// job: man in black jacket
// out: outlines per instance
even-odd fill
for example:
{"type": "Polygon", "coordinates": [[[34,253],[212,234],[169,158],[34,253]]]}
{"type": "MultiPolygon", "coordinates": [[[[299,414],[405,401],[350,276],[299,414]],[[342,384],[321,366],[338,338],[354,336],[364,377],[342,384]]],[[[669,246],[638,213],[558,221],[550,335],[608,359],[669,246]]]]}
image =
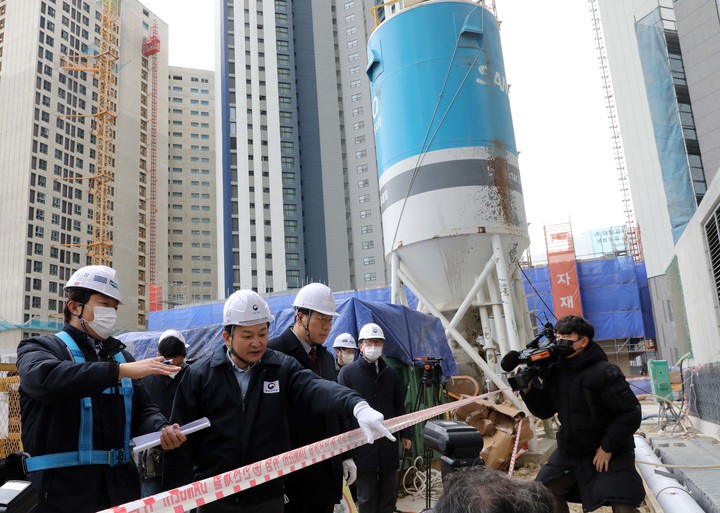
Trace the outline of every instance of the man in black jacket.
{"type": "Polygon", "coordinates": [[[140,485],[136,468],[130,458],[129,438],[162,429],[161,443],[164,449],[174,449],[186,439],[176,425],[169,427],[166,419],[150,401],[139,379],[152,374],[166,375],[181,370],[175,366],[162,364],[162,357],[134,361],[121,342],[111,336],[115,328],[116,312],[121,300],[115,269],[95,265],[82,268],[72,275],[65,286],[66,301],[63,330],[55,335],[24,339],[18,346],[18,367],[23,447],[32,457],[26,461],[31,480],[39,495],[36,513],[94,512],[140,498],[140,485]]]}
{"type": "MultiPolygon", "coordinates": [[[[370,323],[363,326],[359,335],[361,357],[353,363],[342,368],[338,376],[339,383],[355,390],[361,394],[373,408],[383,413],[386,419],[405,414],[404,395],[397,374],[381,357],[385,339],[383,331],[377,324],[370,323]]],[[[399,454],[397,442],[381,439],[371,444],[360,446],[353,451],[354,459],[357,466],[357,492],[359,513],[393,513],[396,508],[396,496],[397,470],[399,466],[399,454]]],[[[403,449],[408,451],[411,447],[411,431],[408,427],[400,432],[403,449]]]]}
{"type": "MultiPolygon", "coordinates": [[[[337,382],[333,356],[323,345],[329,334],[333,321],[337,314],[335,301],[330,288],[320,283],[312,283],[300,289],[293,303],[295,310],[294,324],[277,337],[268,342],[268,347],[292,357],[306,369],[311,370],[324,379],[337,382]]],[[[286,493],[288,499],[284,513],[332,513],[336,503],[340,502],[342,494],[342,483],[344,471],[348,486],[355,480],[356,469],[350,453],[343,454],[318,463],[311,467],[294,472],[285,479],[286,493]]],[[[341,433],[341,420],[337,414],[317,415],[299,405],[293,404],[288,415],[292,448],[301,447],[341,433]]]]}
{"type": "MultiPolygon", "coordinates": [[[[288,413],[293,403],[318,414],[354,415],[371,443],[376,436],[392,436],[382,424],[382,414],[370,408],[360,395],[303,368],[291,357],[267,348],[268,327],[273,317],[264,299],[253,291],[240,290],[228,297],[223,310],[223,337],[225,344],[188,367],[177,391],[171,418],[182,425],[202,417],[209,418],[211,426],[191,435],[180,449],[164,454],[163,486],[168,489],[216,475],[290,450],[290,435],[288,427],[288,413]]],[[[201,513],[282,513],[284,508],[283,480],[275,479],[198,508],[201,513]]],[[[321,488],[325,483],[317,483],[315,489],[321,488]]]]}
{"type": "MultiPolygon", "coordinates": [[[[167,375],[151,375],[141,379],[151,400],[166,418],[170,418],[172,406],[177,388],[187,366],[185,360],[187,353],[187,347],[184,336],[178,331],[173,329],[168,329],[161,334],[158,340],[158,356],[163,356],[164,362],[181,368],[180,372],[173,372],[167,375]]],[[[142,496],[145,497],[159,493],[162,489],[162,480],[161,476],[163,451],[160,447],[154,447],[148,450],[141,452],[138,458],[138,465],[140,473],[142,496]]]]}
{"type": "Polygon", "coordinates": [[[555,326],[560,354],[559,360],[542,381],[541,388],[535,383],[522,392],[522,396],[531,413],[539,418],[548,419],[557,413],[561,425],[557,434],[557,448],[536,477],[555,494],[559,513],[569,512],[568,502],[582,502],[585,511],[592,511],[603,505],[610,505],[614,513],[634,513],[645,496],[642,480],[635,469],[633,435],[642,422],[640,405],[619,368],[609,362],[601,347],[593,342],[594,328],[582,317],[570,315],[559,320],[555,326]]]}

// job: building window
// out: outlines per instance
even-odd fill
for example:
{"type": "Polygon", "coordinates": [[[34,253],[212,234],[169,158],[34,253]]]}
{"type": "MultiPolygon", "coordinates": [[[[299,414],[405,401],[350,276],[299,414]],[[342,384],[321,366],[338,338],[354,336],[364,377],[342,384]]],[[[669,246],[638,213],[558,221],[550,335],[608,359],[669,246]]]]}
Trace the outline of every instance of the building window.
{"type": "Polygon", "coordinates": [[[374,247],[374,243],[371,239],[370,241],[363,241],[362,244],[362,249],[365,250],[371,249],[374,247]]]}
{"type": "Polygon", "coordinates": [[[375,272],[371,272],[369,273],[364,273],[364,281],[367,282],[376,281],[376,274],[375,272]]]}
{"type": "Polygon", "coordinates": [[[366,265],[373,265],[375,262],[375,258],[371,256],[372,257],[364,257],[363,260],[363,264],[366,265]]]}
{"type": "Polygon", "coordinates": [[[359,180],[358,183],[358,188],[364,188],[369,186],[369,179],[365,179],[363,180],[359,180]]]}
{"type": "Polygon", "coordinates": [[[365,203],[370,201],[370,195],[368,194],[364,194],[366,195],[361,195],[359,198],[359,203],[365,203]]]}
{"type": "Polygon", "coordinates": [[[365,225],[361,227],[361,233],[364,234],[368,234],[373,232],[373,228],[372,225],[365,225]]]}

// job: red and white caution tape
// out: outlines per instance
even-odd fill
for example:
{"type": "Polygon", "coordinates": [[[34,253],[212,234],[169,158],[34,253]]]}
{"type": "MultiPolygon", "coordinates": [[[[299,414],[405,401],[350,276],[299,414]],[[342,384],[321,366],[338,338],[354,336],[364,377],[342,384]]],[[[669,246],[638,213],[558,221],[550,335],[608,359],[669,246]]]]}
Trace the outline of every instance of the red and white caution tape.
{"type": "MultiPolygon", "coordinates": [[[[365,443],[367,440],[362,430],[358,428],[263,460],[211,477],[151,496],[107,509],[98,513],[181,513],[251,488],[347,451],[365,443]]],[[[391,432],[395,432],[484,398],[494,395],[501,391],[496,391],[480,396],[475,396],[411,413],[384,421],[385,427],[391,432]]]]}
{"type": "Polygon", "coordinates": [[[512,477],[514,471],[515,461],[517,456],[520,437],[524,418],[520,418],[516,426],[516,436],[513,449],[508,472],[508,477],[512,477]]]}

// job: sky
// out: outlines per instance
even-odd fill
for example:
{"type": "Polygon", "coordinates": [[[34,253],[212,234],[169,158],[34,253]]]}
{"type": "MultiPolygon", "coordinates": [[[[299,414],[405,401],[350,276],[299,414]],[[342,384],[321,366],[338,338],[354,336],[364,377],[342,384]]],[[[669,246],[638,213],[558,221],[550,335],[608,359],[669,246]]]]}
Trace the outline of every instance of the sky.
{"type": "MultiPolygon", "coordinates": [[[[544,226],[571,222],[575,236],[578,254],[582,254],[582,233],[595,229],[621,225],[625,222],[617,170],[615,164],[597,54],[592,28],[588,2],[581,0],[555,0],[551,3],[534,0],[496,0],[507,79],[510,86],[510,97],[533,259],[537,261],[545,261],[544,226]]],[[[169,65],[213,70],[215,66],[214,0],[140,0],[169,26],[169,65]]]]}

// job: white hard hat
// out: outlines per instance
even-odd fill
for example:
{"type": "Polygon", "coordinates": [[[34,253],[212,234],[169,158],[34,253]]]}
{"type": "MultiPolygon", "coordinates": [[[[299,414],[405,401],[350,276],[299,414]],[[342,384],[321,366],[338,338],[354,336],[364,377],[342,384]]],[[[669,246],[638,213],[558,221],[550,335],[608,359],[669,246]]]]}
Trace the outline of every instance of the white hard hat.
{"type": "Polygon", "coordinates": [[[358,337],[361,342],[367,339],[380,339],[385,340],[384,334],[382,329],[377,324],[373,323],[368,323],[363,326],[360,331],[358,337]]]}
{"type": "Polygon", "coordinates": [[[164,339],[172,337],[176,338],[182,342],[187,348],[188,345],[184,337],[180,332],[174,329],[168,329],[162,333],[158,340],[158,343],[162,342],[164,339]]]}
{"type": "Polygon", "coordinates": [[[233,293],[225,302],[223,312],[223,325],[238,325],[249,326],[271,322],[274,318],[270,311],[268,304],[258,293],[250,290],[240,290],[233,293]]]}
{"type": "Polygon", "coordinates": [[[64,289],[77,288],[82,288],[92,290],[117,300],[120,304],[122,301],[115,270],[107,266],[101,265],[91,265],[82,268],[75,272],[70,278],[65,285],[64,289]]]}
{"type": "Polygon", "coordinates": [[[320,283],[312,283],[300,289],[297,294],[293,303],[293,307],[307,309],[331,316],[340,316],[336,311],[336,303],[331,290],[328,286],[320,283]]]}
{"type": "Polygon", "coordinates": [[[347,333],[343,333],[335,338],[333,345],[333,348],[348,348],[357,349],[356,343],[354,339],[351,334],[347,333]]]}

